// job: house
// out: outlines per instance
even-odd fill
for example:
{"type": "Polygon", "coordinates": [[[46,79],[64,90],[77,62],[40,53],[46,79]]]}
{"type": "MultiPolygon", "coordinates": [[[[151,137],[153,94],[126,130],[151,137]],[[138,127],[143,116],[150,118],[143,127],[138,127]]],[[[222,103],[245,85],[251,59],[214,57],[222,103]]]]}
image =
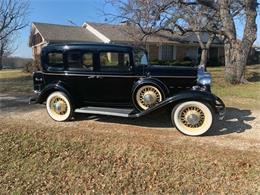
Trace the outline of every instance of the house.
{"type": "MultiPolygon", "coordinates": [[[[116,25],[112,24],[96,23],[87,22],[80,26],[72,26],[52,24],[33,22],[32,25],[29,43],[30,47],[32,47],[33,57],[36,58],[36,56],[40,54],[41,49],[44,45],[56,43],[77,42],[109,43],[135,45],[139,45],[141,44],[145,46],[148,52],[149,57],[151,61],[162,60],[175,60],[182,61],[188,57],[194,61],[198,61],[200,56],[201,50],[196,35],[193,33],[188,33],[183,36],[176,36],[169,32],[162,32],[146,37],[143,36],[142,32],[132,25],[127,23],[116,25]],[[144,38],[141,42],[141,38],[144,38]]],[[[221,61],[224,59],[224,51],[222,42],[218,39],[215,39],[209,51],[209,58],[213,59],[217,59],[221,61]]],[[[203,41],[207,41],[206,33],[202,38],[203,41]]]]}

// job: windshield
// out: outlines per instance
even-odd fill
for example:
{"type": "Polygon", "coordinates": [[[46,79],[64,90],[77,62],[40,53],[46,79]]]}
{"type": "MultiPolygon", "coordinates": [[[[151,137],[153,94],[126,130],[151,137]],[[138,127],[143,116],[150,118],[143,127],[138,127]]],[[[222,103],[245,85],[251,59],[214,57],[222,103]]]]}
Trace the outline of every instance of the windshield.
{"type": "Polygon", "coordinates": [[[146,50],[139,49],[135,49],[134,54],[134,58],[136,66],[137,65],[148,65],[148,61],[146,52],[144,51],[146,50]]]}

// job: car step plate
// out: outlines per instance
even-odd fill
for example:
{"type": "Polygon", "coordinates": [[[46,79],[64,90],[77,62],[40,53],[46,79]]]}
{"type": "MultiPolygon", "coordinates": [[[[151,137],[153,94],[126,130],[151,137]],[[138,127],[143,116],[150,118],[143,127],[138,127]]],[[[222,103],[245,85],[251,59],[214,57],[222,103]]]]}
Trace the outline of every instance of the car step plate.
{"type": "Polygon", "coordinates": [[[114,116],[127,117],[131,117],[131,116],[134,112],[134,110],[133,109],[129,109],[123,108],[125,109],[120,108],[116,108],[100,107],[82,107],[84,108],[76,109],[75,112],[78,113],[94,114],[105,115],[114,116]]]}

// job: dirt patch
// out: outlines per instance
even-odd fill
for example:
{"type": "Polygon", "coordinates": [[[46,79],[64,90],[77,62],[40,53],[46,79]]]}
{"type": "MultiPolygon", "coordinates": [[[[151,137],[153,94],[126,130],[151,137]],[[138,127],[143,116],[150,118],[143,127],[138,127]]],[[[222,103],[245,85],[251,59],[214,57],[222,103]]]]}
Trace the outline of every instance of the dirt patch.
{"type": "Polygon", "coordinates": [[[203,144],[209,144],[218,147],[228,148],[240,150],[260,151],[260,127],[259,125],[260,111],[246,108],[236,108],[231,105],[228,105],[225,119],[222,121],[217,121],[213,129],[208,135],[201,137],[188,137],[181,134],[176,129],[172,127],[169,116],[166,112],[155,113],[145,117],[135,119],[131,119],[116,117],[77,114],[74,120],[67,122],[59,123],[52,120],[47,113],[44,105],[28,105],[28,100],[29,96],[10,96],[6,94],[2,94],[0,107],[1,109],[1,119],[14,120],[19,123],[38,124],[46,127],[67,128],[73,129],[73,132],[78,132],[87,130],[90,131],[103,133],[118,134],[131,137],[136,136],[143,136],[148,137],[153,140],[159,141],[163,143],[190,142],[190,141],[203,144]]]}

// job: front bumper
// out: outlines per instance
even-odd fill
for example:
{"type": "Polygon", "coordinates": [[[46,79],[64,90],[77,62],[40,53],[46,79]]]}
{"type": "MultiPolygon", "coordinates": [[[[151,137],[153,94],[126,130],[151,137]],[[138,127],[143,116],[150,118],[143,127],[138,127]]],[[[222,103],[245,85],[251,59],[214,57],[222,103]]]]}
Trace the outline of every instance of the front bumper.
{"type": "Polygon", "coordinates": [[[219,97],[215,96],[215,107],[217,114],[219,120],[223,120],[225,116],[226,110],[225,104],[224,103],[219,97]]]}

